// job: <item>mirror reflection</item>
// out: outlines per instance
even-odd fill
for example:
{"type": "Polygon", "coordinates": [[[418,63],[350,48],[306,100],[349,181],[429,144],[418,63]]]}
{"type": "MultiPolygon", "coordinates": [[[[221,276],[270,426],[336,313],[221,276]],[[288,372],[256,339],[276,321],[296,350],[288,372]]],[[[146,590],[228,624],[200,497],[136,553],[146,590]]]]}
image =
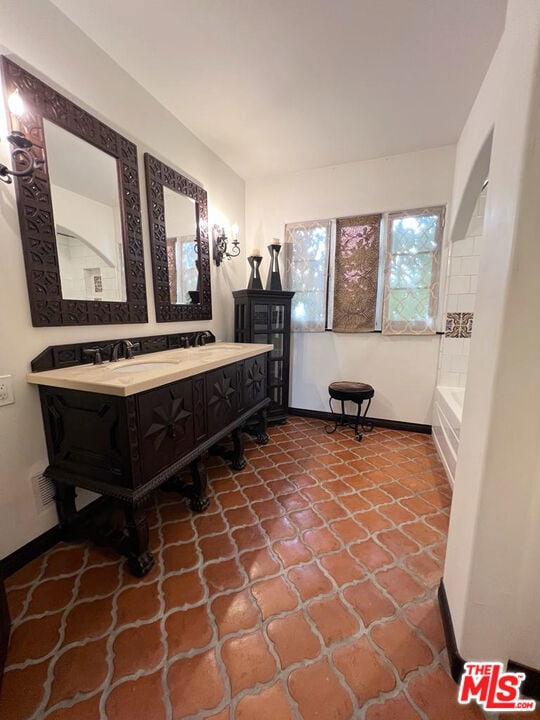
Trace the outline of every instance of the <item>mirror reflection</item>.
{"type": "Polygon", "coordinates": [[[123,242],[117,163],[115,158],[44,118],[43,122],[47,154],[47,162],[56,234],[57,249],[63,299],[123,302],[127,300],[126,291],[123,242]]]}
{"type": "Polygon", "coordinates": [[[195,201],[164,186],[163,194],[167,250],[168,273],[169,277],[170,303],[175,305],[190,304],[199,304],[198,236],[197,229],[197,210],[195,201]]]}

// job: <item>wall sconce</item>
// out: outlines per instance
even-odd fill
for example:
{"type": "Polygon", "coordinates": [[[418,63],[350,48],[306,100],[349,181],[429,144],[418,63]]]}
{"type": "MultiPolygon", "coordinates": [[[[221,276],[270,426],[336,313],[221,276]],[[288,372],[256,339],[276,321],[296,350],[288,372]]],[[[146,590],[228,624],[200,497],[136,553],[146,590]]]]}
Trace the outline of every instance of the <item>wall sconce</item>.
{"type": "MultiPolygon", "coordinates": [[[[44,164],[44,160],[38,159],[29,151],[34,145],[31,140],[27,139],[21,131],[17,130],[13,130],[7,137],[8,142],[12,145],[11,156],[14,166],[20,165],[21,169],[17,170],[11,170],[5,165],[0,163],[0,180],[8,184],[12,183],[12,177],[23,177],[32,176],[37,168],[44,164]]],[[[17,88],[10,96],[8,100],[8,107],[13,116],[18,117],[24,113],[24,105],[17,88]]]]}
{"type": "Polygon", "coordinates": [[[213,257],[216,264],[218,266],[222,263],[225,257],[230,260],[230,259],[239,255],[240,251],[240,247],[238,237],[238,233],[239,229],[237,225],[232,225],[231,229],[232,237],[232,241],[230,250],[229,252],[227,241],[228,239],[225,233],[225,228],[214,224],[213,229],[213,257]]]}

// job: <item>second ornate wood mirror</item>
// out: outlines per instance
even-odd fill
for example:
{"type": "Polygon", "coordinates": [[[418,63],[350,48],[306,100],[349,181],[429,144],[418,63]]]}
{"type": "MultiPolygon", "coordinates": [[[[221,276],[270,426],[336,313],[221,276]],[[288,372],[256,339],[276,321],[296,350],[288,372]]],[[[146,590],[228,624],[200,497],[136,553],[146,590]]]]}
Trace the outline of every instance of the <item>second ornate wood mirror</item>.
{"type": "Polygon", "coordinates": [[[149,154],[145,154],[145,166],[148,208],[151,240],[156,318],[158,322],[204,320],[212,318],[207,207],[207,193],[203,188],[149,154]]]}

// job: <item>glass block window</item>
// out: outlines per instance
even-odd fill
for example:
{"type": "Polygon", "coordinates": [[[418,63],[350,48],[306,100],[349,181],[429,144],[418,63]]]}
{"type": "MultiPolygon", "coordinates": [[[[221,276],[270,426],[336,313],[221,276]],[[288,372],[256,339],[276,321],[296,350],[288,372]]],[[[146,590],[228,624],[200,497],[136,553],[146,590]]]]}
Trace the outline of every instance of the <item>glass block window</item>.
{"type": "Polygon", "coordinates": [[[382,332],[386,334],[432,334],[436,333],[442,231],[444,220],[444,207],[436,207],[413,211],[389,213],[386,226],[386,253],[382,332]]]}
{"type": "Polygon", "coordinates": [[[287,224],[285,228],[285,242],[283,250],[284,268],[285,266],[284,281],[285,289],[295,290],[295,295],[292,301],[292,309],[291,328],[293,332],[323,332],[326,326],[326,312],[329,246],[331,226],[331,220],[287,224]]]}

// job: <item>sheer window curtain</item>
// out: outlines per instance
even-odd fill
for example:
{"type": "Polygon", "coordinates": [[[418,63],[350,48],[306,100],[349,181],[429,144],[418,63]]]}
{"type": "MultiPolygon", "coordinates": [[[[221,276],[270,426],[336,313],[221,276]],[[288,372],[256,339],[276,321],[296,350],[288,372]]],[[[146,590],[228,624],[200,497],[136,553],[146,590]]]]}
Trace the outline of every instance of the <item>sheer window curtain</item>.
{"type": "Polygon", "coordinates": [[[293,332],[323,332],[326,328],[326,311],[328,272],[329,250],[332,220],[322,220],[287,224],[285,228],[285,242],[282,255],[284,264],[284,289],[296,291],[292,303],[291,328],[293,332]]]}

